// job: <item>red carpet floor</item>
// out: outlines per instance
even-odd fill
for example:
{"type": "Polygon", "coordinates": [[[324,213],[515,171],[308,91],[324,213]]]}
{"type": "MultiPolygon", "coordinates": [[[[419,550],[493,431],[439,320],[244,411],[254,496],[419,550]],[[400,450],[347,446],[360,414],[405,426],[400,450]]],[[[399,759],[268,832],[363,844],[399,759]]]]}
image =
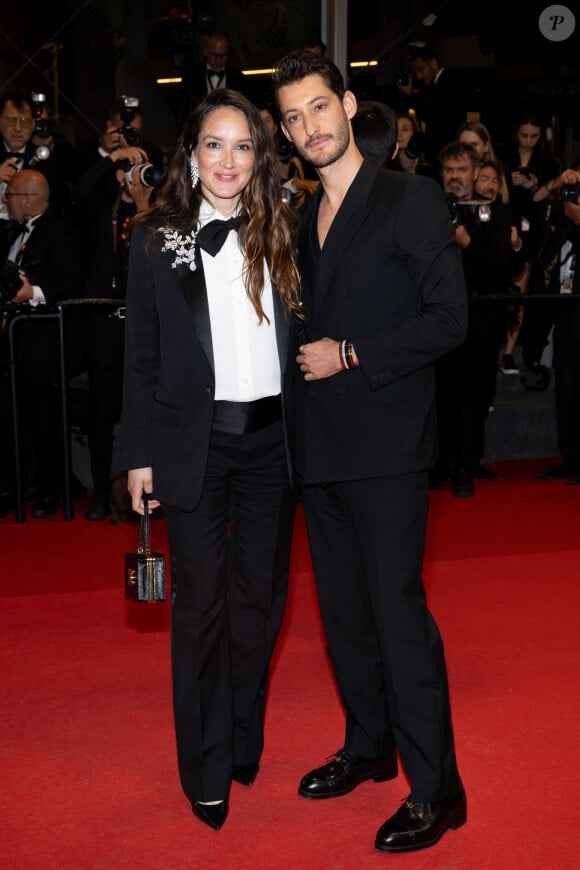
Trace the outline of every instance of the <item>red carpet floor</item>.
{"type": "MultiPolygon", "coordinates": [[[[0,520],[0,642],[2,649],[2,709],[0,751],[0,866],[5,870],[36,868],[168,868],[349,868],[392,866],[438,870],[494,870],[514,868],[569,868],[578,866],[580,704],[577,665],[580,649],[580,487],[537,480],[544,462],[499,463],[500,479],[479,484],[474,499],[458,500],[445,490],[432,492],[425,579],[429,601],[445,639],[459,764],[468,794],[468,825],[447,834],[436,848],[404,856],[381,855],[372,849],[376,829],[408,793],[404,776],[385,784],[366,783],[344,798],[316,803],[297,798],[296,787],[301,775],[342,744],[343,718],[325,651],[300,511],[296,527],[290,597],[283,631],[273,665],[263,766],[252,790],[233,784],[229,820],[219,834],[205,828],[192,815],[177,781],[170,702],[168,606],[126,604],[122,589],[123,554],[135,546],[137,526],[54,519],[15,525],[10,516],[0,520]]],[[[153,546],[165,547],[165,527],[161,520],[152,524],[153,546]]]]}

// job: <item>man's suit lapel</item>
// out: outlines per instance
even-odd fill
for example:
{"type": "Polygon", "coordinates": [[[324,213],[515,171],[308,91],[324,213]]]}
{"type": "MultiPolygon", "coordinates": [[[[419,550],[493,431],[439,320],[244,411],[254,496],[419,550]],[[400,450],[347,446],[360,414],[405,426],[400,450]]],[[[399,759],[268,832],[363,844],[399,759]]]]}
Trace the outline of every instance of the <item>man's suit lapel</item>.
{"type": "MultiPolygon", "coordinates": [[[[313,323],[320,312],[324,310],[327,294],[332,291],[333,277],[340,264],[340,258],[349,245],[352,238],[366,217],[366,203],[376,175],[376,168],[365,161],[347,192],[342,204],[333,221],[326,238],[319,259],[313,291],[312,310],[311,308],[313,323]]],[[[319,209],[315,209],[310,220],[316,222],[319,209]]],[[[316,226],[310,225],[309,232],[313,230],[316,238],[316,226]]]]}

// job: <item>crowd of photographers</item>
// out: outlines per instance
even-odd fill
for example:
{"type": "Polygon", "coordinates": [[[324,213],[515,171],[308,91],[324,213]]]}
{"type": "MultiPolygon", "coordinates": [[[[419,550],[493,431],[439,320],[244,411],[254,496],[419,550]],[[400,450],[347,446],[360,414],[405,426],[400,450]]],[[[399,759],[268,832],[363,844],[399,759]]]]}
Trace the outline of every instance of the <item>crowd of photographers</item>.
{"type": "MultiPolygon", "coordinates": [[[[57,513],[61,495],[62,453],[57,383],[59,351],[55,329],[42,320],[43,304],[82,298],[84,305],[66,310],[66,352],[69,375],[87,373],[89,384],[86,421],[93,491],[85,518],[99,521],[109,515],[114,428],[119,418],[121,401],[125,296],[129,245],[129,224],[134,214],[148,207],[152,195],[163,175],[163,154],[157,146],[144,138],[138,98],[124,97],[110,109],[102,135],[73,147],[54,132],[46,115],[45,95],[10,92],[0,97],[0,199],[4,207],[0,222],[0,296],[2,318],[0,387],[2,408],[10,407],[9,356],[15,356],[23,465],[36,501],[34,516],[38,518],[57,513]],[[15,324],[10,347],[7,326],[11,315],[24,302],[37,314],[15,324]]],[[[2,413],[1,431],[0,488],[10,506],[13,489],[13,444],[10,414],[2,413]]]]}
{"type": "MultiPolygon", "coordinates": [[[[437,363],[437,404],[440,432],[440,458],[430,477],[434,487],[449,479],[454,496],[474,495],[474,479],[496,477],[495,472],[481,465],[487,416],[494,399],[499,359],[505,373],[518,373],[513,353],[517,341],[522,351],[524,385],[529,389],[546,389],[550,374],[540,360],[552,332],[557,416],[562,462],[542,475],[580,484],[580,306],[551,303],[526,307],[517,303],[518,294],[578,293],[575,262],[580,234],[580,175],[575,168],[562,172],[558,161],[540,142],[542,126],[531,113],[517,120],[514,137],[498,162],[488,130],[478,122],[462,122],[452,78],[430,51],[419,50],[411,63],[412,78],[399,80],[399,91],[410,99],[409,110],[397,116],[382,103],[363,103],[353,126],[361,152],[393,170],[434,175],[441,183],[448,202],[450,222],[461,250],[470,302],[470,324],[466,343],[437,363]],[[488,298],[513,293],[512,304],[488,298]]],[[[25,466],[36,502],[33,515],[39,518],[57,513],[61,494],[61,439],[56,380],[58,353],[54,331],[31,316],[14,331],[15,347],[10,350],[7,337],[11,311],[25,301],[31,309],[68,299],[83,299],[83,305],[67,307],[66,351],[69,375],[85,372],[88,377],[87,431],[93,491],[85,516],[91,520],[104,520],[111,512],[114,429],[120,415],[124,334],[124,308],[131,218],[146,208],[163,176],[162,150],[143,137],[143,119],[137,98],[125,97],[111,107],[102,135],[73,147],[52,129],[43,95],[12,92],[0,96],[0,387],[2,408],[10,406],[8,355],[16,353],[19,406],[23,421],[25,466]]],[[[3,413],[0,428],[0,512],[10,509],[13,490],[10,415],[3,413]]],[[[216,62],[211,52],[221,47],[208,44],[208,67],[202,71],[209,89],[216,62]]]]}

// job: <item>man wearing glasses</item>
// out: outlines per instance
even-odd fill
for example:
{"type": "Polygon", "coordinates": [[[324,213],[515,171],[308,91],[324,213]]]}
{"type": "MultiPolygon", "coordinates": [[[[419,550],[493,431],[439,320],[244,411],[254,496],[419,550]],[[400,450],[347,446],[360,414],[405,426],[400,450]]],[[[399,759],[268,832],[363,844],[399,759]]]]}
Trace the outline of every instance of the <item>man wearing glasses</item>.
{"type": "Polygon", "coordinates": [[[69,146],[65,141],[51,140],[48,146],[49,155],[45,158],[39,156],[39,151],[33,141],[35,123],[32,102],[19,91],[4,93],[0,99],[0,219],[7,219],[8,215],[5,201],[2,196],[10,179],[19,171],[25,168],[33,168],[41,172],[48,180],[50,187],[52,208],[61,212],[69,211],[68,176],[70,171],[69,146]]]}
{"type": "MultiPolygon", "coordinates": [[[[34,150],[30,142],[32,136],[34,124],[31,104],[18,92],[6,93],[0,100],[0,132],[2,139],[0,143],[0,198],[5,191],[7,183],[33,156],[34,150]]],[[[0,217],[4,219],[8,217],[6,202],[0,201],[0,217]]]]}

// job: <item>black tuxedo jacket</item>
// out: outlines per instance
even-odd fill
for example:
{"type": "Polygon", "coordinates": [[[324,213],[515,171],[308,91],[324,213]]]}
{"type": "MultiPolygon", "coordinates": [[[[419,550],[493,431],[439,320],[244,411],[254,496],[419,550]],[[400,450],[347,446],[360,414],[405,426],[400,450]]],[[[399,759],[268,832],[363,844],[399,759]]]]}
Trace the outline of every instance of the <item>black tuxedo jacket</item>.
{"type": "Polygon", "coordinates": [[[348,191],[320,251],[316,225],[322,186],[303,208],[298,257],[303,281],[303,301],[307,315],[302,340],[313,341],[326,337],[352,340],[361,366],[312,383],[297,377],[298,433],[298,468],[307,483],[351,480],[425,470],[434,463],[436,452],[433,362],[465,339],[467,320],[467,298],[459,249],[456,245],[442,191],[434,180],[376,168],[365,160],[348,191]]]}
{"type": "MultiPolygon", "coordinates": [[[[201,495],[210,441],[215,389],[214,361],[207,293],[201,257],[197,256],[197,269],[191,272],[185,264],[172,269],[174,253],[160,251],[165,240],[163,234],[150,235],[151,226],[137,225],[133,232],[130,255],[125,343],[125,363],[122,432],[121,465],[125,469],[153,467],[154,495],[164,503],[185,510],[194,510],[201,495]]],[[[283,399],[285,429],[289,429],[288,420],[293,417],[291,381],[295,370],[295,342],[290,340],[291,327],[278,294],[274,291],[275,326],[282,377],[281,390],[283,399]]]]}
{"type": "MultiPolygon", "coordinates": [[[[79,296],[81,288],[81,272],[78,241],[77,236],[70,219],[54,213],[50,208],[35,221],[33,230],[25,244],[19,264],[28,277],[31,283],[40,286],[45,296],[47,304],[54,304],[62,300],[79,296]]],[[[7,234],[8,221],[0,221],[0,251],[3,258],[8,256],[10,244],[7,234]]]]}

